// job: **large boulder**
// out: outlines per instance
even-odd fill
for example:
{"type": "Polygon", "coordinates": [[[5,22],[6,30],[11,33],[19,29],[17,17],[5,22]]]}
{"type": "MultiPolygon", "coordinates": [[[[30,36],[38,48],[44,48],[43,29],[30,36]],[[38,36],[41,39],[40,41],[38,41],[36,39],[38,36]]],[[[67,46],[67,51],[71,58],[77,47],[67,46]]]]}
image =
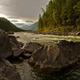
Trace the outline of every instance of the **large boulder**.
{"type": "Polygon", "coordinates": [[[23,50],[25,50],[22,52],[24,52],[22,56],[26,58],[29,58],[33,55],[31,54],[42,48],[44,46],[40,44],[35,42],[29,42],[31,43],[26,43],[26,44],[23,50]]]}
{"type": "Polygon", "coordinates": [[[12,50],[10,40],[7,33],[4,31],[0,29],[0,58],[6,58],[11,55],[12,55],[12,51],[11,53],[12,50]]]}
{"type": "Polygon", "coordinates": [[[21,80],[20,76],[19,75],[13,65],[9,63],[6,59],[10,60],[8,58],[10,57],[12,61],[13,58],[11,57],[15,56],[13,57],[18,56],[21,54],[22,50],[21,47],[22,49],[23,44],[17,41],[16,37],[15,37],[11,35],[8,35],[10,34],[0,29],[0,80],[21,80]]]}
{"type": "Polygon", "coordinates": [[[40,69],[38,70],[37,71],[41,70],[39,71],[44,71],[48,72],[52,71],[50,72],[55,72],[59,71],[64,68],[64,69],[68,67],[69,69],[69,66],[72,68],[71,66],[76,64],[79,60],[80,56],[80,43],[78,42],[70,42],[63,40],[58,43],[56,44],[45,45],[41,48],[34,52],[33,53],[31,57],[28,62],[29,62],[30,65],[35,67],[36,69],[40,69]]]}
{"type": "Polygon", "coordinates": [[[23,51],[23,43],[18,41],[16,37],[13,35],[8,35],[10,40],[12,50],[12,54],[14,57],[18,57],[23,51]]]}
{"type": "Polygon", "coordinates": [[[22,46],[23,48],[23,43],[19,42],[16,37],[12,34],[6,32],[0,29],[0,58],[7,58],[13,55],[14,56],[19,56],[23,51],[22,46]]]}
{"type": "Polygon", "coordinates": [[[17,72],[14,66],[6,60],[5,59],[3,60],[0,59],[0,80],[21,80],[20,76],[17,72]]]}
{"type": "Polygon", "coordinates": [[[29,42],[31,43],[26,43],[26,46],[24,48],[25,51],[30,53],[34,53],[32,52],[36,51],[42,47],[42,45],[38,43],[34,42],[29,42]]]}

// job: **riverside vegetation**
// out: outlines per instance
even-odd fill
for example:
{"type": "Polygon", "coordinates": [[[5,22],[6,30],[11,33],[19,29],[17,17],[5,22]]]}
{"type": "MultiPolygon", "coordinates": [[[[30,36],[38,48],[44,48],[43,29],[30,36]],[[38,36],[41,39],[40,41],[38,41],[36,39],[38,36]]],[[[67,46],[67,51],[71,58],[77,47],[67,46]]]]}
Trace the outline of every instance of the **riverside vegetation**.
{"type": "Polygon", "coordinates": [[[39,30],[39,32],[48,33],[60,33],[58,34],[64,33],[62,34],[72,32],[77,32],[78,31],[79,33],[80,29],[80,0],[50,0],[48,5],[46,6],[46,10],[42,9],[43,13],[43,14],[39,16],[39,22],[38,20],[39,26],[38,32],[39,30]]]}

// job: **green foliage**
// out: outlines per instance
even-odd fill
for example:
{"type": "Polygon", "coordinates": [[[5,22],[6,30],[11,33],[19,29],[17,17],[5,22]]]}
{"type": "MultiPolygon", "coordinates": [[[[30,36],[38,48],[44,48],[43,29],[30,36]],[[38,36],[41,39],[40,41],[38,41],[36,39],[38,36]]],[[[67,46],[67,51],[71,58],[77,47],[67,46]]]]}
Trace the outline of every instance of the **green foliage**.
{"type": "Polygon", "coordinates": [[[25,31],[23,30],[18,28],[13,24],[9,21],[7,19],[0,17],[0,29],[1,29],[7,32],[9,31],[12,32],[25,31]]]}
{"type": "Polygon", "coordinates": [[[62,29],[64,29],[63,31],[65,31],[65,29],[67,31],[66,29],[69,29],[69,31],[70,33],[70,31],[74,31],[78,29],[78,28],[76,27],[80,25],[80,0],[50,0],[49,4],[46,6],[46,12],[44,9],[43,15],[39,17],[39,28],[44,28],[44,26],[47,30],[48,27],[53,27],[53,33],[56,27],[58,28],[63,27],[62,29]],[[68,26],[71,28],[66,27],[68,26]]]}

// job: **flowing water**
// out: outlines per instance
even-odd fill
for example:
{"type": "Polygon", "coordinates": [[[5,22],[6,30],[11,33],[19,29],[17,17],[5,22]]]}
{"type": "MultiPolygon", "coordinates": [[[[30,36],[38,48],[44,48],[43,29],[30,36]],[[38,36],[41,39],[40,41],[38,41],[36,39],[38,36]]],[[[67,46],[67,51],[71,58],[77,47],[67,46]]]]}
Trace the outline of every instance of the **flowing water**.
{"type": "MultiPolygon", "coordinates": [[[[32,68],[30,66],[27,61],[28,60],[23,61],[22,63],[18,64],[16,64],[17,71],[20,73],[22,80],[80,80],[80,68],[74,69],[68,73],[63,74],[56,76],[55,76],[51,74],[44,74],[46,75],[42,74],[36,72],[38,71],[36,71],[32,68]]],[[[37,42],[44,43],[48,42],[46,43],[52,42],[50,43],[54,42],[58,42],[60,40],[66,40],[71,41],[72,39],[75,43],[75,41],[80,41],[80,37],[78,36],[62,36],[48,35],[38,34],[30,33],[24,32],[26,33],[22,32],[19,32],[21,33],[15,33],[15,36],[19,36],[21,37],[17,40],[24,42],[26,44],[28,42],[37,42]]]]}
{"type": "MultiPolygon", "coordinates": [[[[30,67],[26,59],[24,62],[16,65],[17,71],[19,72],[22,80],[80,80],[80,69],[75,69],[75,70],[72,70],[72,72],[67,74],[67,75],[59,75],[59,76],[55,76],[51,74],[49,75],[49,74],[46,74],[44,75],[44,74],[37,73],[37,71],[36,72],[34,72],[34,69],[30,67]]],[[[65,74],[66,74],[66,73],[65,74]]]]}

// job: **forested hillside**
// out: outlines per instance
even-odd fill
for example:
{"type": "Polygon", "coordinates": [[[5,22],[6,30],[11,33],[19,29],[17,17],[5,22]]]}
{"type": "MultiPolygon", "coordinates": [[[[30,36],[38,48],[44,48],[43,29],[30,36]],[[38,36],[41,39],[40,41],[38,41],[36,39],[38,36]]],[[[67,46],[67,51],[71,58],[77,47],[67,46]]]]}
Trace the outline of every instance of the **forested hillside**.
{"type": "Polygon", "coordinates": [[[18,28],[8,20],[6,18],[0,17],[0,29],[5,30],[3,31],[10,32],[8,31],[13,32],[23,31],[25,30],[23,30],[19,28],[18,28]]]}
{"type": "Polygon", "coordinates": [[[43,10],[43,14],[39,16],[39,32],[61,32],[59,33],[67,32],[71,32],[80,31],[80,0],[50,0],[49,4],[46,6],[46,10],[42,9],[43,10]]]}

